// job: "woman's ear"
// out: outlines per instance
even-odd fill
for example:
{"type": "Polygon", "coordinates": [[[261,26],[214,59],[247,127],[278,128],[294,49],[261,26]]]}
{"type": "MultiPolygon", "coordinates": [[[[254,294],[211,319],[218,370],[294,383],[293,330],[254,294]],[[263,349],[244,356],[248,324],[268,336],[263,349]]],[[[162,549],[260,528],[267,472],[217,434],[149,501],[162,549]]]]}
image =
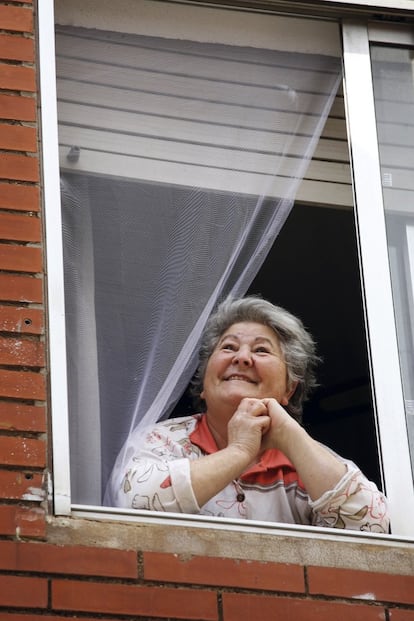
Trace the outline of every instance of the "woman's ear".
{"type": "Polygon", "coordinates": [[[296,390],[299,382],[295,381],[286,392],[280,403],[284,406],[287,406],[291,397],[292,397],[296,390]]]}

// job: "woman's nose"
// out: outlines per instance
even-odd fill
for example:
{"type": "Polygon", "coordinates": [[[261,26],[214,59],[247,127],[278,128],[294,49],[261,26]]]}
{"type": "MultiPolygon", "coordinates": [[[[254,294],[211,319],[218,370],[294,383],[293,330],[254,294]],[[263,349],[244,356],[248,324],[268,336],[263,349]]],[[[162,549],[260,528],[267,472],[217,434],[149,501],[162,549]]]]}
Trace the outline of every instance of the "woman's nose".
{"type": "Polygon", "coordinates": [[[249,366],[251,366],[252,362],[252,357],[250,349],[247,347],[240,347],[236,353],[235,351],[234,361],[242,365],[249,366]]]}

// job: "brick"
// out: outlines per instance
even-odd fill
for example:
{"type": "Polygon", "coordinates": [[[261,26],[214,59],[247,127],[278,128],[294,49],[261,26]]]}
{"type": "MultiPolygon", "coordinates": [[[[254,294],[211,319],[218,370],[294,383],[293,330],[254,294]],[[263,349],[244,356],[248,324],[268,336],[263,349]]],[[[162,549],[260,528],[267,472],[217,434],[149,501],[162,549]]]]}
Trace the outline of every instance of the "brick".
{"type": "Polygon", "coordinates": [[[4,124],[0,124],[0,149],[19,151],[33,152],[37,152],[37,146],[36,127],[31,127],[18,125],[4,124]]]}
{"type": "Polygon", "coordinates": [[[44,343],[33,337],[23,338],[12,336],[0,336],[0,364],[8,366],[31,367],[45,367],[45,350],[44,343]]]}
{"type": "Polygon", "coordinates": [[[22,577],[4,575],[0,577],[0,606],[18,607],[23,608],[23,607],[46,608],[48,596],[47,585],[47,580],[42,578],[22,577]]]}
{"type": "Polygon", "coordinates": [[[0,34],[0,59],[33,62],[34,60],[34,43],[33,39],[21,36],[13,36],[2,34],[0,34]]]}
{"type": "Polygon", "coordinates": [[[44,334],[44,314],[42,310],[33,308],[9,306],[0,306],[0,331],[5,332],[26,334],[39,335],[44,334]]]}
{"type": "Polygon", "coordinates": [[[138,579],[137,555],[136,551],[131,551],[81,546],[61,546],[45,544],[4,541],[0,541],[0,569],[11,571],[22,571],[89,576],[100,576],[131,579],[138,579]]]}
{"type": "MultiPolygon", "coordinates": [[[[32,97],[26,97],[18,95],[12,95],[0,94],[0,118],[2,119],[24,121],[34,122],[36,119],[36,100],[32,97]]],[[[1,188],[0,190],[0,197],[1,195],[1,188]]]]}
{"type": "MultiPolygon", "coordinates": [[[[2,612],[1,617],[1,621],[68,621],[68,619],[75,619],[72,616],[66,617],[51,615],[46,616],[32,613],[27,614],[13,613],[6,613],[2,612]]],[[[82,616],[81,620],[78,621],[97,621],[97,618],[87,617],[82,616]]]]}
{"type": "Polygon", "coordinates": [[[41,538],[45,538],[46,534],[46,519],[45,510],[40,507],[22,507],[18,505],[2,505],[0,508],[0,535],[14,535],[18,534],[20,537],[41,538]]]}
{"type": "Polygon", "coordinates": [[[20,276],[9,274],[0,274],[0,300],[4,301],[23,302],[28,302],[39,303],[43,302],[43,281],[40,279],[27,276],[20,276]]]}
{"type": "Polygon", "coordinates": [[[2,30],[7,30],[19,32],[33,32],[33,16],[32,9],[22,7],[0,6],[0,22],[2,30]]]}
{"type": "Polygon", "coordinates": [[[37,157],[32,157],[24,155],[20,155],[7,153],[0,153],[0,178],[22,181],[32,181],[36,182],[39,181],[39,162],[37,157]]]}
{"type": "Polygon", "coordinates": [[[32,92],[36,92],[36,78],[34,68],[30,67],[11,65],[3,63],[0,63],[0,89],[6,89],[15,91],[32,92]]]}
{"type": "Polygon", "coordinates": [[[369,599],[380,601],[414,604],[414,576],[405,576],[353,570],[316,567],[308,567],[309,593],[361,599],[369,599]]]}
{"type": "Polygon", "coordinates": [[[4,337],[0,336],[0,364],[12,366],[29,367],[45,367],[45,351],[44,344],[37,340],[12,337],[4,337]]]}
{"type": "Polygon", "coordinates": [[[15,500],[25,499],[28,500],[36,500],[31,497],[31,491],[34,489],[42,489],[42,476],[38,473],[4,470],[0,470],[0,497],[4,499],[15,500]]]}
{"type": "MultiPolygon", "coordinates": [[[[46,615],[48,616],[33,614],[35,613],[23,614],[3,612],[1,614],[1,621],[67,621],[76,618],[71,616],[69,617],[58,615],[46,615]]],[[[102,621],[102,617],[83,617],[78,621],[102,621]]],[[[113,619],[108,621],[114,621],[113,619]]]]}
{"type": "Polygon", "coordinates": [[[365,605],[340,603],[320,600],[304,599],[297,599],[282,597],[274,597],[263,595],[251,595],[236,593],[224,593],[222,597],[223,605],[223,621],[250,621],[254,619],[282,619],[288,621],[342,621],[385,621],[385,611],[381,607],[365,605]]]}
{"type": "Polygon", "coordinates": [[[29,431],[42,433],[46,431],[46,408],[41,406],[34,406],[16,402],[6,401],[0,401],[0,429],[11,431],[29,431]]]}
{"type": "Polygon", "coordinates": [[[39,373],[24,371],[16,371],[0,370],[0,396],[19,399],[46,400],[45,377],[39,373]]]}
{"type": "Polygon", "coordinates": [[[40,247],[34,247],[6,244],[0,244],[0,269],[10,271],[32,273],[41,273],[43,264],[42,261],[42,251],[40,247]]]}
{"type": "Polygon", "coordinates": [[[389,609],[389,620],[392,621],[414,621],[414,610],[393,609],[389,609]]]}
{"type": "Polygon", "coordinates": [[[11,436],[0,436],[0,462],[4,465],[18,466],[38,468],[43,468],[46,464],[46,445],[44,441],[40,439],[11,436]]]}
{"type": "Polygon", "coordinates": [[[218,558],[198,557],[189,558],[175,554],[168,554],[149,552],[144,552],[144,579],[149,580],[206,585],[213,585],[278,591],[305,592],[304,575],[303,568],[297,565],[218,558]]]}
{"type": "Polygon", "coordinates": [[[109,584],[79,581],[55,580],[52,583],[52,606],[55,610],[97,612],[108,614],[175,618],[188,620],[193,619],[209,621],[216,621],[218,617],[216,594],[211,591],[140,586],[119,584],[109,584]]]}
{"type": "MultiPolygon", "coordinates": [[[[14,183],[4,183],[0,182],[0,208],[17,210],[22,211],[38,212],[40,209],[40,198],[39,187],[34,185],[21,185],[14,183]]],[[[26,98],[10,97],[8,99],[28,99],[26,98]]],[[[0,96],[0,108],[1,106],[1,94],[0,96]]]]}
{"type": "Polygon", "coordinates": [[[35,242],[40,242],[42,238],[41,233],[41,222],[39,217],[32,215],[11,214],[7,212],[1,213],[0,211],[0,238],[4,240],[14,241],[35,242]]]}

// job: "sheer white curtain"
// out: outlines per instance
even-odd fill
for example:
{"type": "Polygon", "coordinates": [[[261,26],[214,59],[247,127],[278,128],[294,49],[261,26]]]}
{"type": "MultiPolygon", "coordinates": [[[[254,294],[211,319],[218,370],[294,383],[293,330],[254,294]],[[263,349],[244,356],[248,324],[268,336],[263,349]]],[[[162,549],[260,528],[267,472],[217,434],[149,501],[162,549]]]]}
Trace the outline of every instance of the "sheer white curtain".
{"type": "MultiPolygon", "coordinates": [[[[197,363],[197,346],[204,324],[218,300],[228,294],[241,295],[247,290],[290,211],[297,190],[315,150],[340,82],[340,64],[336,58],[249,48],[64,28],[57,33],[57,51],[65,262],[73,502],[98,505],[117,456],[119,468],[137,428],[168,416],[191,378],[197,363]]],[[[287,264],[274,268],[288,270],[287,264]]]]}

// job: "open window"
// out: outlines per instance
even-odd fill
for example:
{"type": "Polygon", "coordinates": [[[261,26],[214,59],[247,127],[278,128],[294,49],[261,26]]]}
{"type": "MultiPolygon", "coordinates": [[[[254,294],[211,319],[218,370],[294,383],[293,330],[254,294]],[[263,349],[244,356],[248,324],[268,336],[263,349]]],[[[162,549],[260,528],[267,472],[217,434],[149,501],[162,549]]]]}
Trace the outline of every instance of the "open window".
{"type": "MultiPolygon", "coordinates": [[[[317,194],[321,176],[346,195],[349,176],[341,167],[347,144],[337,139],[338,127],[335,117],[341,109],[341,97],[335,102],[341,78],[340,59],[332,50],[339,36],[336,25],[322,25],[334,41],[315,53],[287,50],[280,41],[269,46],[254,19],[242,13],[246,26],[254,22],[247,44],[235,30],[233,43],[213,29],[187,30],[185,39],[175,37],[174,29],[162,37],[116,31],[117,24],[107,23],[111,30],[56,25],[57,81],[65,279],[70,425],[72,453],[72,492],[75,503],[100,504],[109,473],[130,429],[148,419],[154,421],[167,416],[195,369],[197,341],[209,312],[223,295],[245,293],[286,219],[303,176],[317,194]],[[324,138],[319,141],[329,111],[334,110],[324,138]],[[330,164],[320,162],[331,152],[330,164]]],[[[272,18],[293,30],[307,25],[300,21],[272,18]]],[[[218,12],[200,7],[194,17],[202,21],[218,12]]],[[[322,24],[308,23],[313,37],[322,24]]],[[[233,12],[219,11],[223,20],[229,19],[233,12]]]]}
{"type": "Polygon", "coordinates": [[[303,423],[311,435],[343,455],[355,461],[369,478],[382,486],[376,434],[375,415],[373,407],[365,328],[354,216],[352,209],[340,209],[333,206],[295,205],[263,267],[252,284],[251,292],[260,292],[265,297],[290,309],[304,321],[317,341],[322,361],[318,371],[319,386],[304,407],[303,423]]]}
{"type": "Polygon", "coordinates": [[[361,285],[359,258],[361,240],[355,224],[344,102],[341,86],[340,23],[190,5],[164,4],[162,17],[155,2],[142,2],[139,21],[133,1],[123,0],[121,11],[94,10],[90,2],[55,2],[57,85],[65,277],[70,455],[59,455],[62,442],[55,440],[57,513],[69,513],[71,504],[99,506],[113,462],[129,431],[144,416],[187,412],[186,387],[194,369],[196,344],[203,324],[218,298],[226,293],[258,293],[299,315],[317,340],[324,361],[319,374],[320,386],[305,410],[304,422],[313,435],[356,463],[382,488],[381,458],[377,445],[377,412],[373,397],[371,353],[366,331],[366,283],[361,285]],[[155,279],[148,267],[162,275],[162,287],[151,289],[155,279]],[[176,237],[177,255],[170,255],[171,230],[176,237]],[[139,392],[138,387],[155,382],[150,392],[139,392]],[[221,258],[227,244],[237,250],[221,258]],[[181,300],[191,300],[183,314],[181,300]],[[199,265],[209,266],[200,278],[199,265]],[[175,346],[166,352],[165,343],[172,341],[175,346]],[[71,491],[67,488],[71,461],[71,491]]]}

